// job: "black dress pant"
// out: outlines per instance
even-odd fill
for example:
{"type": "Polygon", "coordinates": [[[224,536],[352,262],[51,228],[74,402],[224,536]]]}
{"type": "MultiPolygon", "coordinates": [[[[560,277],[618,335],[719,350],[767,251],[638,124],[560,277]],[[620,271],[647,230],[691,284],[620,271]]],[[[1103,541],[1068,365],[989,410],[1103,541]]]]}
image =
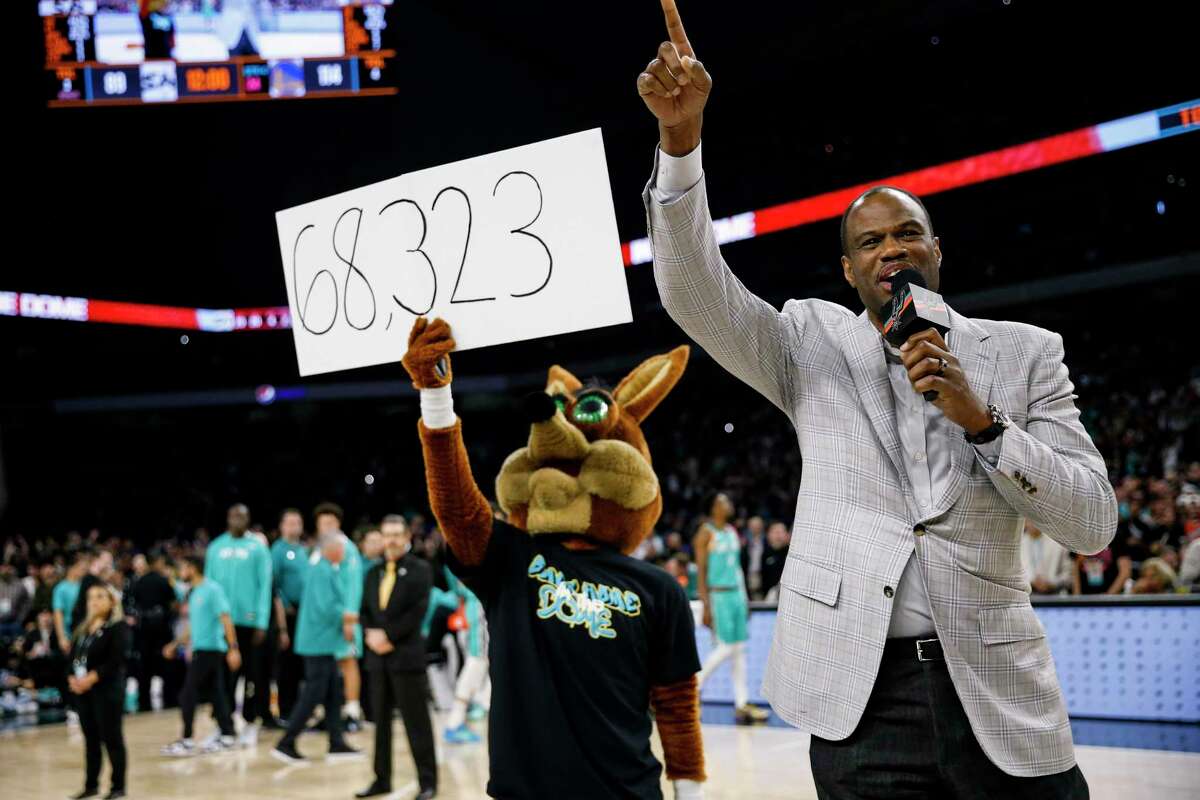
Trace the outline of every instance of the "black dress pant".
{"type": "Polygon", "coordinates": [[[295,653],[295,639],[297,619],[297,610],[288,610],[286,616],[290,644],[287,650],[277,651],[276,666],[276,679],[278,690],[279,715],[282,720],[289,719],[299,696],[299,688],[304,668],[303,659],[295,653]]]}
{"type": "Polygon", "coordinates": [[[98,790],[103,747],[107,752],[111,767],[111,788],[116,791],[125,789],[126,765],[126,750],[123,737],[122,722],[125,681],[122,674],[106,685],[94,687],[91,691],[77,696],[76,705],[85,742],[86,765],[85,787],[90,790],[98,790]]]}
{"type": "Polygon", "coordinates": [[[323,705],[330,748],[345,746],[340,713],[343,703],[343,694],[340,671],[333,655],[318,656],[304,656],[305,682],[301,695],[288,720],[286,732],[280,743],[294,746],[296,738],[304,731],[310,716],[317,705],[323,705]]]}
{"type": "Polygon", "coordinates": [[[163,680],[163,690],[162,699],[164,708],[174,707],[178,701],[176,694],[178,688],[172,679],[168,663],[162,654],[163,647],[172,640],[171,630],[164,625],[159,626],[142,624],[137,628],[136,643],[139,658],[137,677],[139,696],[139,711],[152,711],[151,692],[151,680],[156,675],[163,680]]]}
{"type": "Polygon", "coordinates": [[[375,717],[374,767],[377,784],[390,788],[392,775],[392,708],[399,708],[418,775],[420,790],[437,789],[437,767],[432,724],[429,712],[427,678],[425,672],[396,672],[381,666],[369,672],[371,704],[375,717]]]}
{"type": "Polygon", "coordinates": [[[876,682],[858,727],[846,740],[832,741],[813,736],[810,749],[812,771],[820,800],[849,800],[923,798],[953,798],[957,800],[988,800],[1003,798],[1026,800],[1086,800],[1089,796],[1088,785],[1077,765],[1061,773],[1038,777],[1012,777],[991,762],[978,743],[954,687],[945,661],[918,661],[914,639],[889,640],[876,682]]]}
{"type": "Polygon", "coordinates": [[[263,694],[269,707],[269,687],[262,677],[262,651],[265,644],[257,645],[253,642],[258,629],[244,626],[235,626],[236,636],[242,659],[241,667],[235,672],[227,668],[225,689],[230,709],[236,709],[236,686],[239,678],[244,678],[243,703],[241,715],[245,722],[252,723],[260,718],[263,694]]]}
{"type": "Polygon", "coordinates": [[[218,651],[199,650],[193,653],[180,696],[180,701],[183,724],[183,738],[188,739],[192,738],[195,707],[202,692],[206,692],[212,697],[214,714],[222,735],[232,736],[235,732],[225,686],[226,654],[218,651]]]}

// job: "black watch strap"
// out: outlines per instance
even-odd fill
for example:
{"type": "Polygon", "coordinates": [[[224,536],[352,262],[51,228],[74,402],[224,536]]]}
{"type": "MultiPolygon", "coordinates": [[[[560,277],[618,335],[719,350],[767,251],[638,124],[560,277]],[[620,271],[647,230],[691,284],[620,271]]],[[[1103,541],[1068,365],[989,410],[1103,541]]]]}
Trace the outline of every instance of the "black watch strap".
{"type": "Polygon", "coordinates": [[[999,407],[989,404],[988,409],[993,421],[991,425],[974,435],[964,430],[964,437],[971,445],[980,445],[989,443],[999,437],[1010,424],[1008,418],[999,407]]]}

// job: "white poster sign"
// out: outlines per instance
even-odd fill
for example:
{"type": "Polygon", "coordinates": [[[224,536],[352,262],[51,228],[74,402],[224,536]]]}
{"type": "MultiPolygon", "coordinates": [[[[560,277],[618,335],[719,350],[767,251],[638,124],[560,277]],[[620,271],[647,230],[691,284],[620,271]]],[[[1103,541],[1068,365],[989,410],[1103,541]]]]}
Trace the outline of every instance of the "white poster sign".
{"type": "Polygon", "coordinates": [[[459,351],[630,322],[632,316],[600,129],[595,129],[404,175],[278,212],[276,218],[300,374],[309,375],[399,361],[404,354],[411,324],[418,315],[445,318],[451,325],[459,351]]]}

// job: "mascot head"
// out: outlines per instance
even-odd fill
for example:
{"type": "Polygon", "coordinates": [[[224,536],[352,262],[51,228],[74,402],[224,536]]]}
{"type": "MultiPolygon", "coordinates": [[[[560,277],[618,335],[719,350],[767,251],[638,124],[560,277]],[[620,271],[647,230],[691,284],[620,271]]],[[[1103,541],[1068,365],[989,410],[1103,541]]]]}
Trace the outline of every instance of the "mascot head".
{"type": "Polygon", "coordinates": [[[532,395],[525,403],[531,427],[528,445],[508,456],[497,478],[497,500],[512,524],[533,535],[570,533],[585,536],[630,554],[651,532],[662,510],[662,496],[641,424],[677,384],[684,371],[689,353],[688,346],[681,346],[668,353],[648,359],[631,372],[612,391],[599,386],[584,386],[574,375],[557,365],[550,368],[544,394],[532,395]]]}

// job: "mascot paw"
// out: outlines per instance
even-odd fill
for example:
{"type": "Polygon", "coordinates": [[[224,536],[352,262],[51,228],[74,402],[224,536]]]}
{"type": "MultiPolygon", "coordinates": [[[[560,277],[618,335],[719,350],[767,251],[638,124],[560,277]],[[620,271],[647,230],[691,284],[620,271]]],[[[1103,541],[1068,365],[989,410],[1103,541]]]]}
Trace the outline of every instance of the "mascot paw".
{"type": "Polygon", "coordinates": [[[435,389],[450,385],[452,378],[450,359],[450,353],[456,346],[448,323],[439,318],[430,322],[424,317],[417,317],[409,336],[408,349],[401,362],[417,389],[435,389]]]}

